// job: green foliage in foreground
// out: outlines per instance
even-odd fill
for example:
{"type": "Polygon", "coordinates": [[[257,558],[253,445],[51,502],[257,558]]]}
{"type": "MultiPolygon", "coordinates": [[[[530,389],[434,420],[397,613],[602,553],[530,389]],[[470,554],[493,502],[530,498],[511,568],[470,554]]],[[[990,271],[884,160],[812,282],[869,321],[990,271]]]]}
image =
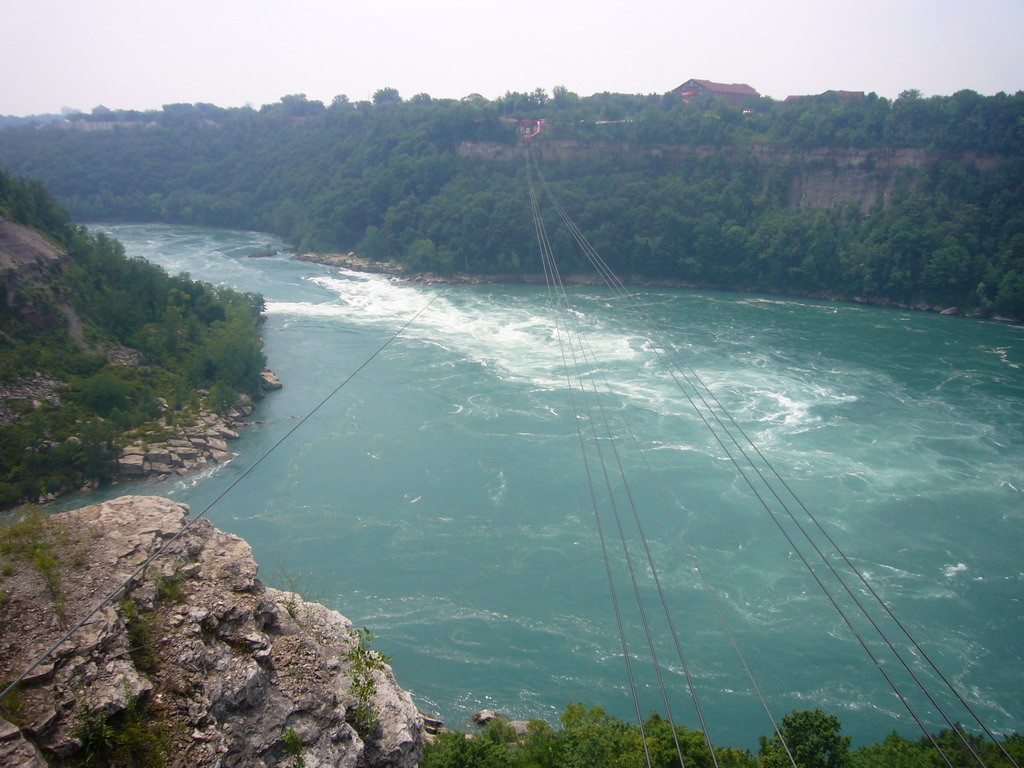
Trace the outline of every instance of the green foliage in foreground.
{"type": "Polygon", "coordinates": [[[234,402],[240,393],[255,395],[259,390],[259,373],[265,364],[258,327],[263,298],[191,280],[187,275],[172,276],[144,260],[127,258],[120,243],[70,224],[66,214],[37,182],[21,182],[0,171],[0,216],[31,226],[69,254],[64,268],[30,282],[6,276],[0,287],[0,388],[12,391],[37,379],[40,374],[61,383],[46,399],[7,397],[2,404],[9,413],[0,423],[0,507],[110,479],[118,442],[126,431],[158,424],[165,402],[170,414],[200,406],[198,390],[209,390],[221,407],[234,402]],[[140,353],[139,365],[120,365],[109,362],[110,351],[128,347],[140,353]]]}
{"type": "Polygon", "coordinates": [[[352,682],[351,690],[357,702],[348,715],[349,721],[360,735],[367,736],[373,734],[379,727],[379,718],[372,706],[372,699],[376,690],[374,675],[382,669],[391,661],[391,657],[371,648],[375,637],[373,632],[367,628],[355,630],[354,642],[344,654],[349,666],[352,682]]]}
{"type": "Polygon", "coordinates": [[[79,714],[80,724],[74,735],[82,742],[82,758],[74,763],[85,767],[100,766],[108,768],[159,768],[167,763],[169,740],[166,729],[153,710],[148,700],[132,698],[123,712],[109,717],[98,711],[83,706],[79,714]]]}
{"type": "MultiPolygon", "coordinates": [[[[715,763],[702,733],[677,725],[674,736],[670,723],[654,713],[645,721],[646,755],[640,727],[607,715],[599,706],[588,710],[583,703],[570,703],[561,718],[561,727],[557,729],[542,721],[530,721],[525,737],[521,736],[502,718],[490,721],[471,739],[458,732],[440,734],[426,749],[420,768],[642,768],[649,765],[659,768],[674,768],[680,765],[680,755],[687,768],[714,768],[715,763]]],[[[926,736],[914,742],[893,733],[881,743],[850,750],[850,738],[841,736],[841,722],[834,716],[816,711],[795,711],[781,719],[780,730],[797,768],[937,768],[947,765],[926,736]]],[[[727,747],[714,748],[719,768],[784,768],[792,765],[777,733],[770,738],[761,737],[759,754],[727,747]]],[[[973,768],[977,763],[955,733],[946,729],[934,737],[954,768],[973,768]]],[[[989,768],[1011,768],[1012,764],[996,745],[968,733],[964,736],[989,768]]],[[[1015,733],[1003,742],[1003,746],[1018,763],[1024,758],[1024,738],[1015,733]]]]}

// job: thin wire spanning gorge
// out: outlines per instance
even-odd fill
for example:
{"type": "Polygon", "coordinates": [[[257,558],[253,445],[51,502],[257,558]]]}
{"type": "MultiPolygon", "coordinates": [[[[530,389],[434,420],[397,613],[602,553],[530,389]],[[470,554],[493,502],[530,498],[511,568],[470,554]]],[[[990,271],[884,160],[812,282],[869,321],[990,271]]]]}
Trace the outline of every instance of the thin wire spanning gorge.
{"type": "MultiPolygon", "coordinates": [[[[996,736],[972,708],[966,698],[942,671],[820,522],[798,496],[675,346],[645,313],[642,306],[607,265],[562,206],[539,171],[528,145],[526,149],[527,175],[536,230],[543,231],[537,188],[541,191],[588,260],[644,338],[688,404],[755,497],[758,507],[766,513],[861,647],[947,765],[952,764],[901,687],[886,668],[885,661],[872,648],[859,624],[866,621],[868,631],[873,631],[976,762],[982,766],[986,764],[914,664],[917,658],[948,689],[1013,766],[1020,768],[996,736]],[[910,647],[900,649],[891,634],[903,635],[910,647]],[[891,623],[893,630],[882,627],[883,622],[891,623]]],[[[566,328],[576,325],[566,296],[545,232],[541,251],[550,290],[556,297],[566,328]]],[[[788,754],[788,747],[742,654],[687,540],[683,539],[705,589],[712,600],[749,679],[788,754]]],[[[647,469],[650,483],[658,487],[657,480],[629,423],[624,425],[647,469]]],[[[707,731],[688,669],[685,675],[706,736],[707,731]]],[[[565,331],[583,351],[588,347],[579,329],[565,331]]],[[[664,595],[648,548],[648,566],[663,601],[664,595]]],[[[591,370],[597,367],[593,355],[579,354],[591,370]]],[[[673,507],[659,486],[662,501],[675,519],[673,507]]],[[[610,430],[604,437],[618,456],[610,430]]],[[[631,505],[633,500],[623,475],[622,482],[631,505]]],[[[645,543],[640,518],[635,521],[645,543]]],[[[671,628],[672,623],[666,603],[664,609],[671,628]]]]}

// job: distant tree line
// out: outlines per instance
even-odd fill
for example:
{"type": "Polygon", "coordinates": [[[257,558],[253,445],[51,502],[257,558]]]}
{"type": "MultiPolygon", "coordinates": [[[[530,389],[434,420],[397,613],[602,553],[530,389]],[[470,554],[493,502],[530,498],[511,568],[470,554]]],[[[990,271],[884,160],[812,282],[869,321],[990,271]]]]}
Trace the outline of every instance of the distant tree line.
{"type": "Polygon", "coordinates": [[[794,711],[781,719],[779,730],[782,736],[761,737],[758,753],[726,746],[716,746],[714,759],[702,732],[677,725],[673,734],[672,723],[654,713],[645,721],[643,738],[639,727],[608,715],[599,707],[589,708],[579,702],[568,704],[557,729],[542,721],[530,721],[524,736],[501,717],[490,721],[470,739],[460,732],[442,733],[426,747],[420,768],[641,768],[648,765],[657,768],[676,768],[681,764],[695,768],[791,768],[860,768],[975,768],[978,764],[971,749],[991,768],[1010,768],[1024,759],[1024,738],[1015,733],[996,744],[958,728],[959,734],[949,729],[911,741],[894,732],[880,743],[851,749],[851,738],[842,736],[840,719],[817,710],[794,711]],[[943,750],[941,755],[933,744],[932,739],[943,750]],[[1008,760],[1003,749],[1014,759],[1008,760]]]}
{"type": "MultiPolygon", "coordinates": [[[[570,155],[543,168],[559,199],[618,274],[718,287],[956,307],[966,312],[1024,318],[1024,93],[984,97],[972,91],[926,98],[911,90],[894,99],[826,94],[783,103],[756,97],[739,109],[707,96],[686,103],[676,95],[598,94],[585,98],[558,87],[488,99],[475,94],[462,99],[403,98],[392,88],[381,89],[368,102],[336,97],[329,106],[296,93],[259,109],[176,103],[148,113],[99,109],[79,118],[147,127],[79,133],[52,127],[0,129],[0,161],[24,176],[42,179],[78,219],[156,221],[247,228],[276,233],[304,251],[357,251],[374,259],[396,258],[412,270],[469,274],[540,272],[521,161],[459,154],[462,142],[489,142],[512,147],[519,141],[518,120],[545,118],[537,143],[563,139],[591,148],[585,162],[570,155]],[[891,188],[872,205],[819,209],[796,206],[789,192],[807,162],[758,160],[750,148],[766,145],[803,150],[854,147],[878,153],[907,148],[928,149],[926,167],[893,170],[891,188]],[[670,145],[703,149],[684,162],[668,162],[650,148],[670,145]]],[[[567,235],[558,235],[556,253],[569,269],[582,266],[567,235]]]]}
{"type": "Polygon", "coordinates": [[[222,410],[235,402],[240,394],[257,395],[265,362],[258,327],[263,298],[192,280],[186,275],[171,276],[143,259],[127,258],[120,243],[70,223],[68,216],[38,181],[24,182],[0,170],[0,217],[30,226],[68,252],[67,264],[61,272],[42,279],[23,280],[7,274],[0,283],[0,389],[10,391],[44,374],[60,382],[52,401],[4,397],[8,415],[0,424],[0,507],[108,480],[124,432],[146,425],[167,428],[180,413],[200,406],[199,389],[208,392],[205,404],[222,410]],[[113,364],[109,352],[127,347],[140,353],[139,365],[113,364]],[[74,330],[68,314],[81,323],[74,330]]]}

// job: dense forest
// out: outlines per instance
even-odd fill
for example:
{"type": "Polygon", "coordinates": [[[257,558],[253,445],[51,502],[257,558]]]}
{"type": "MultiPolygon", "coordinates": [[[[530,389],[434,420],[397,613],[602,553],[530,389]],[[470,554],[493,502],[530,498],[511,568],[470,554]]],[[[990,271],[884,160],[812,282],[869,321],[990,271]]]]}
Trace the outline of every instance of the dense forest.
{"type": "Polygon", "coordinates": [[[716,745],[714,759],[702,731],[676,726],[654,713],[640,727],[607,715],[599,706],[589,709],[582,703],[570,703],[561,717],[558,729],[543,721],[530,721],[524,734],[500,717],[489,721],[471,740],[457,732],[440,734],[425,750],[421,768],[640,768],[672,768],[683,765],[693,768],[919,768],[972,768],[978,765],[1010,768],[1024,759],[1024,738],[1015,733],[997,744],[960,730],[959,734],[948,729],[910,741],[894,732],[881,743],[851,749],[851,739],[841,735],[842,725],[836,717],[817,710],[794,711],[780,720],[779,733],[760,738],[759,753],[716,745]]]}
{"type": "Polygon", "coordinates": [[[258,327],[263,298],[193,281],[186,275],[172,276],[144,260],[127,258],[120,243],[75,225],[39,182],[23,182],[0,170],[0,218],[30,226],[68,254],[63,267],[47,275],[19,276],[15,271],[3,273],[0,290],[0,508],[111,479],[112,462],[127,431],[140,428],[165,429],[199,407],[201,390],[209,407],[225,410],[242,394],[257,395],[265,362],[258,327]]]}
{"type": "MultiPolygon", "coordinates": [[[[394,259],[417,271],[514,274],[541,271],[528,209],[521,120],[544,120],[540,133],[529,140],[557,197],[611,267],[626,279],[661,279],[696,285],[956,308],[961,312],[1024,319],[1024,93],[986,97],[970,91],[930,98],[909,90],[893,101],[873,95],[830,93],[781,102],[755,97],[739,108],[707,96],[685,101],[676,95],[575,94],[559,87],[489,100],[476,95],[453,101],[420,94],[406,100],[389,87],[358,103],[339,95],[329,106],[296,93],[259,109],[176,103],[148,113],[96,108],[65,123],[0,129],[0,164],[25,177],[42,179],[78,220],[160,221],[255,229],[279,234],[304,251],[355,251],[375,259],[394,259]],[[861,191],[817,205],[795,195],[807,178],[860,179],[861,191]]],[[[563,273],[585,268],[567,233],[554,238],[563,273]]]]}

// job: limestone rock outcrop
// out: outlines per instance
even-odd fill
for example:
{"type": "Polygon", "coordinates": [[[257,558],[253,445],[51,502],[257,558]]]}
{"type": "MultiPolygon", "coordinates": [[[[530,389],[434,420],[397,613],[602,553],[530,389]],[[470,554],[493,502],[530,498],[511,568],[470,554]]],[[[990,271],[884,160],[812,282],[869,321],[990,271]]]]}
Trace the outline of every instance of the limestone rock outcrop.
{"type": "Polygon", "coordinates": [[[328,253],[324,254],[312,253],[297,254],[292,257],[296,260],[315,263],[369,273],[399,275],[404,271],[399,263],[390,260],[378,261],[360,256],[353,252],[343,253],[328,253]]]}
{"type": "Polygon", "coordinates": [[[0,704],[0,765],[43,765],[43,756],[57,761],[82,754],[90,723],[118,724],[128,710],[144,705],[167,765],[194,768],[213,766],[341,766],[416,766],[421,752],[424,724],[409,694],[399,687],[388,664],[365,649],[379,663],[357,664],[361,641],[350,621],[331,609],[261,584],[249,544],[200,518],[175,540],[187,522],[187,506],[161,497],[128,496],[50,517],[27,534],[44,538],[36,548],[52,560],[48,569],[11,561],[17,548],[8,548],[0,593],[0,681],[15,679],[58,638],[166,543],[167,550],[131,579],[128,590],[101,609],[22,682],[14,699],[0,704]]]}
{"type": "Polygon", "coordinates": [[[227,441],[239,438],[237,429],[245,425],[245,418],[252,413],[251,403],[243,403],[236,409],[231,409],[223,416],[210,411],[201,411],[195,424],[168,438],[155,441],[137,440],[122,449],[117,465],[117,472],[123,479],[135,479],[146,477],[161,479],[173,475],[184,475],[192,471],[227,462],[236,457],[236,453],[229,450],[227,441]]]}
{"type": "Polygon", "coordinates": [[[275,373],[269,369],[265,369],[260,373],[261,381],[261,386],[263,390],[272,390],[281,389],[283,385],[275,373]]]}

